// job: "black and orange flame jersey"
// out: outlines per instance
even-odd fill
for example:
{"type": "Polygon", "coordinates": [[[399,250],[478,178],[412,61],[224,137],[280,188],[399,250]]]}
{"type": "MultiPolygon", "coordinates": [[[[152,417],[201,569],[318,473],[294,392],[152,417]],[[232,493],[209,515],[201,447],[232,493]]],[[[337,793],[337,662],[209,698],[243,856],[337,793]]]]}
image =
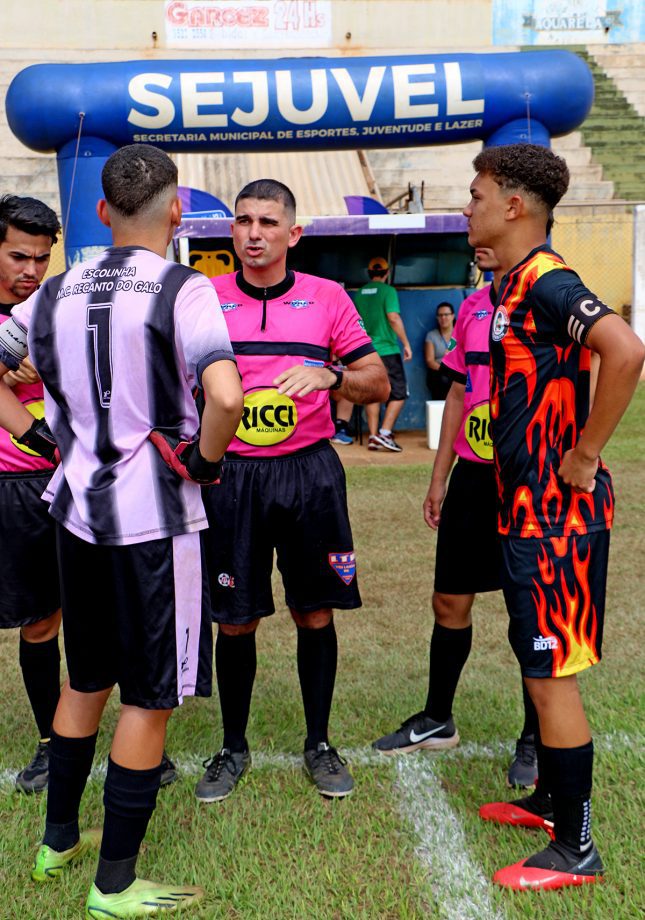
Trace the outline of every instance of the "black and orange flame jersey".
{"type": "Polygon", "coordinates": [[[502,535],[540,538],[588,533],[611,528],[614,503],[611,475],[600,463],[593,494],[575,492],[557,477],[563,453],[575,446],[589,413],[590,353],[583,343],[595,322],[612,311],[592,294],[558,254],[545,245],[535,248],[504,277],[500,285],[491,330],[491,422],[499,499],[498,528],[502,535]]]}

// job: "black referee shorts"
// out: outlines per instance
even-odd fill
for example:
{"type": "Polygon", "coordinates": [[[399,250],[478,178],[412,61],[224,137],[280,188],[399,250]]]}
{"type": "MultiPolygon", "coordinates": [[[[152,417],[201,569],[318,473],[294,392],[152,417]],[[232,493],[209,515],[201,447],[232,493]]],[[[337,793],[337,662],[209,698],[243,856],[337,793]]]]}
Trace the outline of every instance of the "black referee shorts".
{"type": "Polygon", "coordinates": [[[51,470],[43,473],[3,473],[0,477],[0,533],[2,541],[2,560],[3,564],[2,587],[0,594],[0,628],[10,628],[28,625],[49,617],[60,607],[60,594],[54,520],[49,514],[49,506],[41,497],[52,475],[51,470]]]}
{"type": "Polygon", "coordinates": [[[502,586],[502,561],[497,529],[497,489],[493,464],[470,461],[460,458],[452,471],[446,497],[443,503],[437,541],[435,569],[435,591],[446,594],[462,595],[499,590],[502,586]]]}
{"type": "Polygon", "coordinates": [[[327,608],[352,609],[362,606],[356,576],[356,564],[347,506],[345,476],[341,462],[327,440],[282,457],[243,459],[238,455],[227,455],[220,484],[203,491],[210,526],[206,539],[213,619],[217,622],[240,625],[275,612],[271,583],[274,549],[284,586],[286,605],[300,613],[308,613],[327,608]]]}

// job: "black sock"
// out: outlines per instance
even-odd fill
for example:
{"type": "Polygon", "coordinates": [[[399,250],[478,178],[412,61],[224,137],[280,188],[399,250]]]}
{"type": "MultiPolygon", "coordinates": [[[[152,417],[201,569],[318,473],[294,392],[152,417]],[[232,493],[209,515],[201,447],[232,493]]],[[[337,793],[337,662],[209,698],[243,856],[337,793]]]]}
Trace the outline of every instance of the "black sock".
{"type": "Polygon", "coordinates": [[[49,772],[46,825],[43,842],[58,852],[71,848],[79,839],[78,816],[81,798],[91,769],[98,733],[82,738],[69,738],[58,735],[52,729],[49,756],[49,772]]]}
{"type": "Polygon", "coordinates": [[[107,894],[123,891],[134,881],[137,856],[155,806],[161,778],[161,765],[148,770],[132,770],[119,765],[109,758],[104,791],[105,816],[99,863],[95,882],[100,891],[107,894]]]}
{"type": "Polygon", "coordinates": [[[526,687],[525,683],[522,679],[522,689],[524,709],[524,724],[521,732],[520,739],[525,740],[533,735],[534,739],[539,733],[539,726],[537,714],[535,707],[526,687]]]}
{"type": "Polygon", "coordinates": [[[574,851],[579,851],[587,848],[591,840],[591,798],[593,763],[593,742],[590,741],[584,745],[574,748],[554,748],[543,746],[544,758],[547,767],[553,805],[555,838],[557,842],[574,851]]]}
{"type": "Polygon", "coordinates": [[[335,421],[336,433],[341,432],[347,433],[349,422],[346,420],[337,418],[335,421]]]}
{"type": "Polygon", "coordinates": [[[435,622],[430,647],[430,669],[428,694],[424,712],[433,720],[439,722],[446,722],[451,716],[454,697],[461,673],[470,653],[472,642],[472,625],[462,629],[449,629],[435,622]]]}
{"type": "Polygon", "coordinates": [[[256,671],[256,645],[255,632],[236,636],[227,635],[220,629],[217,635],[215,650],[216,671],[224,733],[223,746],[233,752],[242,752],[247,751],[246,732],[256,671]]]}
{"type": "Polygon", "coordinates": [[[297,626],[297,662],[308,736],[305,741],[305,750],[315,749],[320,742],[328,742],[328,725],[332,702],[336,675],[338,646],[335,627],[333,619],[322,629],[308,629],[297,626]]]}
{"type": "Polygon", "coordinates": [[[42,642],[27,642],[21,634],[19,645],[19,660],[25,686],[41,739],[49,739],[54,716],[60,695],[60,656],[58,637],[42,642]]]}

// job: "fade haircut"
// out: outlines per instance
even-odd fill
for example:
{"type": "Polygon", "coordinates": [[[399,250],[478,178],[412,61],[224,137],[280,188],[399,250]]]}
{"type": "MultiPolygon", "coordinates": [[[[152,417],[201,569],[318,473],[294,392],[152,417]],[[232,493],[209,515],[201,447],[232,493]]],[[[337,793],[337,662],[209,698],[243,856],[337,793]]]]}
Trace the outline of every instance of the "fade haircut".
{"type": "Polygon", "coordinates": [[[505,146],[491,147],[483,149],[474,160],[473,165],[476,172],[489,174],[504,191],[521,190],[531,195],[540,201],[550,214],[568,189],[569,183],[569,171],[565,161],[553,153],[549,148],[531,144],[513,144],[505,146]]]}
{"type": "Polygon", "coordinates": [[[38,199],[11,195],[0,196],[0,243],[6,239],[7,230],[9,226],[31,235],[44,235],[50,237],[53,245],[57,240],[57,235],[61,228],[57,215],[51,208],[38,199]]]}
{"type": "Polygon", "coordinates": [[[289,217],[290,221],[295,221],[296,215],[296,202],[295,197],[292,192],[285,184],[273,179],[260,179],[248,183],[238,194],[235,200],[235,209],[239,201],[246,199],[270,200],[282,203],[289,217]]]}
{"type": "Polygon", "coordinates": [[[145,144],[135,144],[122,147],[111,155],[103,167],[101,178],[104,194],[108,204],[124,217],[132,217],[143,212],[153,205],[158,197],[171,188],[176,188],[178,181],[178,172],[175,164],[166,153],[156,147],[145,144]]]}

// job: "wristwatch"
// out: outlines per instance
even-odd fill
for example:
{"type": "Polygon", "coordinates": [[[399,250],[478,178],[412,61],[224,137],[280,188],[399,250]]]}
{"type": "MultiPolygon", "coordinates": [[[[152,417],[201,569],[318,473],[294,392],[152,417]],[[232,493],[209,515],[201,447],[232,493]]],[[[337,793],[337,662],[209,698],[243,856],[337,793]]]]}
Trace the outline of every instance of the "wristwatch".
{"type": "Polygon", "coordinates": [[[344,369],[341,367],[331,366],[327,366],[327,369],[333,373],[337,380],[328,388],[331,390],[337,390],[341,387],[343,380],[344,369]]]}

